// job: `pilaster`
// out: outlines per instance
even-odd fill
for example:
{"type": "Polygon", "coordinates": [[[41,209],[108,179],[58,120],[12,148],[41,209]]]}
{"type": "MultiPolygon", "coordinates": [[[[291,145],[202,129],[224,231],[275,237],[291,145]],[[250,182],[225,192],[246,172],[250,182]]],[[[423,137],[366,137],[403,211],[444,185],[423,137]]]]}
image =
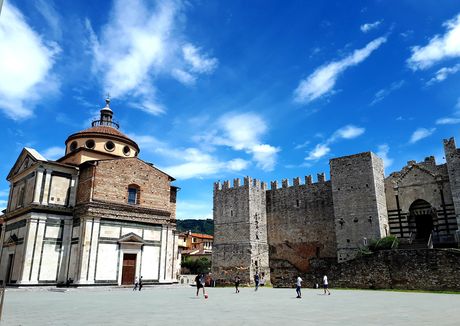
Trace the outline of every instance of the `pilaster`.
{"type": "Polygon", "coordinates": [[[40,198],[42,187],[43,178],[44,170],[43,168],[38,168],[36,171],[36,175],[34,193],[33,200],[33,204],[40,204],[40,198]]]}
{"type": "Polygon", "coordinates": [[[43,205],[48,205],[48,200],[50,188],[51,180],[51,176],[52,170],[50,169],[46,169],[45,181],[43,193],[43,197],[41,203],[43,205]]]}
{"type": "Polygon", "coordinates": [[[58,282],[66,282],[67,280],[66,278],[70,256],[71,239],[72,233],[72,219],[64,220],[64,225],[62,239],[61,258],[60,256],[58,282]]]}

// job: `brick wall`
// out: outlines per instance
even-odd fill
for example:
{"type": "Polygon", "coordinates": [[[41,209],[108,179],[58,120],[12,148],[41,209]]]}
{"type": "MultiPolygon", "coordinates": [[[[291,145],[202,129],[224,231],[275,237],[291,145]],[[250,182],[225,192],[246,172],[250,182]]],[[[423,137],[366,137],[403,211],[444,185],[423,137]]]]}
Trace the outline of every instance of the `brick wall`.
{"type": "Polygon", "coordinates": [[[123,158],[96,162],[95,166],[83,169],[80,176],[78,194],[78,203],[88,201],[92,185],[93,189],[92,200],[97,201],[121,204],[128,204],[128,185],[137,185],[140,190],[139,201],[136,207],[161,210],[171,212],[171,218],[175,218],[175,203],[171,203],[171,190],[170,179],[168,175],[137,158],[123,158]],[[94,170],[94,184],[91,184],[91,178],[94,170]]]}

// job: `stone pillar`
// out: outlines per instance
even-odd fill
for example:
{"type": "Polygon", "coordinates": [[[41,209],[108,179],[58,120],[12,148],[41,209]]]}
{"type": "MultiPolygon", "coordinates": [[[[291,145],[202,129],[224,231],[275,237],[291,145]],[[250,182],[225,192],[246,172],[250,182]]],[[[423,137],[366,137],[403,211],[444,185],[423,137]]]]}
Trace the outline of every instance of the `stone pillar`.
{"type": "MultiPolygon", "coordinates": [[[[6,224],[3,224],[3,226],[0,233],[0,264],[3,258],[3,245],[5,233],[6,224]]],[[[0,280],[3,282],[5,278],[2,272],[3,268],[2,269],[0,265],[0,268],[0,280]]]]}
{"type": "Polygon", "coordinates": [[[42,186],[44,169],[42,168],[38,168],[36,171],[35,187],[34,191],[33,202],[31,203],[36,204],[40,204],[41,186],[42,186]]]}
{"type": "Polygon", "coordinates": [[[76,175],[72,175],[72,177],[70,185],[69,199],[68,204],[70,207],[74,207],[76,203],[76,196],[78,179],[76,175]]]}
{"type": "Polygon", "coordinates": [[[72,228],[73,222],[71,218],[64,220],[64,225],[62,237],[61,258],[59,264],[58,284],[60,282],[66,283],[67,279],[68,264],[70,257],[70,253],[72,233],[72,228]]]}
{"type": "Polygon", "coordinates": [[[43,196],[41,203],[43,205],[48,205],[48,200],[50,188],[51,180],[51,176],[52,170],[50,169],[46,169],[45,183],[44,187],[43,196]]]}
{"type": "Polygon", "coordinates": [[[81,235],[80,240],[81,244],[80,251],[80,265],[79,272],[77,272],[78,278],[76,281],[77,284],[93,284],[95,277],[96,259],[97,245],[100,223],[100,219],[96,218],[97,219],[82,219],[81,228],[81,235]]]}
{"type": "MultiPolygon", "coordinates": [[[[42,252],[43,242],[45,231],[46,220],[46,216],[38,216],[35,220],[35,224],[33,219],[31,222],[31,227],[36,229],[35,239],[31,249],[32,251],[32,255],[30,271],[29,282],[33,284],[37,284],[39,280],[39,274],[41,259],[42,252]]],[[[27,269],[25,267],[23,272],[27,273],[27,269]]]]}
{"type": "Polygon", "coordinates": [[[168,226],[163,224],[162,228],[160,254],[160,264],[159,281],[160,283],[165,281],[166,277],[166,264],[167,258],[168,245],[168,226]]]}

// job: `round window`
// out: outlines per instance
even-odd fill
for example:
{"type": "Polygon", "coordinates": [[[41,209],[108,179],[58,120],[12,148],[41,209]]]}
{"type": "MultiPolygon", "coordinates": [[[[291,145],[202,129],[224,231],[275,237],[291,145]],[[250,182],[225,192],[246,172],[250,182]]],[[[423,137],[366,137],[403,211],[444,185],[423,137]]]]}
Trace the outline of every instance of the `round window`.
{"type": "Polygon", "coordinates": [[[105,143],[105,149],[108,151],[113,151],[115,148],[115,144],[111,141],[109,141],[105,143]]]}
{"type": "Polygon", "coordinates": [[[95,146],[95,141],[91,139],[90,139],[86,141],[85,146],[90,149],[93,149],[95,146]]]}
{"type": "Polygon", "coordinates": [[[123,152],[125,156],[128,156],[130,154],[131,148],[130,150],[129,146],[124,146],[123,148],[123,152]]]}
{"type": "Polygon", "coordinates": [[[76,150],[77,146],[77,142],[75,141],[74,141],[70,144],[69,148],[71,152],[72,151],[76,150]]]}

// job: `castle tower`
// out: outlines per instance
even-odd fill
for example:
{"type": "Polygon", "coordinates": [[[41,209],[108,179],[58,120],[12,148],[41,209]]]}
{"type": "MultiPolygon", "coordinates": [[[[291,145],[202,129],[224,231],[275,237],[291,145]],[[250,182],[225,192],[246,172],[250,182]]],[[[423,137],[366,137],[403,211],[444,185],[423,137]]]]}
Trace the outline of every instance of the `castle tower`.
{"type": "Polygon", "coordinates": [[[460,150],[456,148],[455,139],[452,136],[452,138],[444,140],[444,148],[447,168],[449,177],[449,181],[451,190],[455,213],[457,221],[458,230],[457,231],[457,241],[460,241],[460,150]]]}
{"type": "Polygon", "coordinates": [[[253,277],[256,272],[268,282],[270,281],[270,274],[267,235],[266,202],[266,185],[257,180],[246,177],[242,186],[239,179],[235,179],[232,188],[228,180],[222,184],[214,183],[214,210],[213,214],[215,229],[212,259],[212,271],[214,279],[220,284],[231,284],[238,274],[243,284],[250,284],[254,282],[253,277]]]}
{"type": "Polygon", "coordinates": [[[330,161],[330,166],[337,244],[337,254],[339,262],[354,258],[359,247],[366,244],[368,240],[381,238],[386,236],[388,232],[388,219],[384,186],[384,171],[383,160],[371,152],[366,152],[359,154],[337,158],[330,161]]]}

